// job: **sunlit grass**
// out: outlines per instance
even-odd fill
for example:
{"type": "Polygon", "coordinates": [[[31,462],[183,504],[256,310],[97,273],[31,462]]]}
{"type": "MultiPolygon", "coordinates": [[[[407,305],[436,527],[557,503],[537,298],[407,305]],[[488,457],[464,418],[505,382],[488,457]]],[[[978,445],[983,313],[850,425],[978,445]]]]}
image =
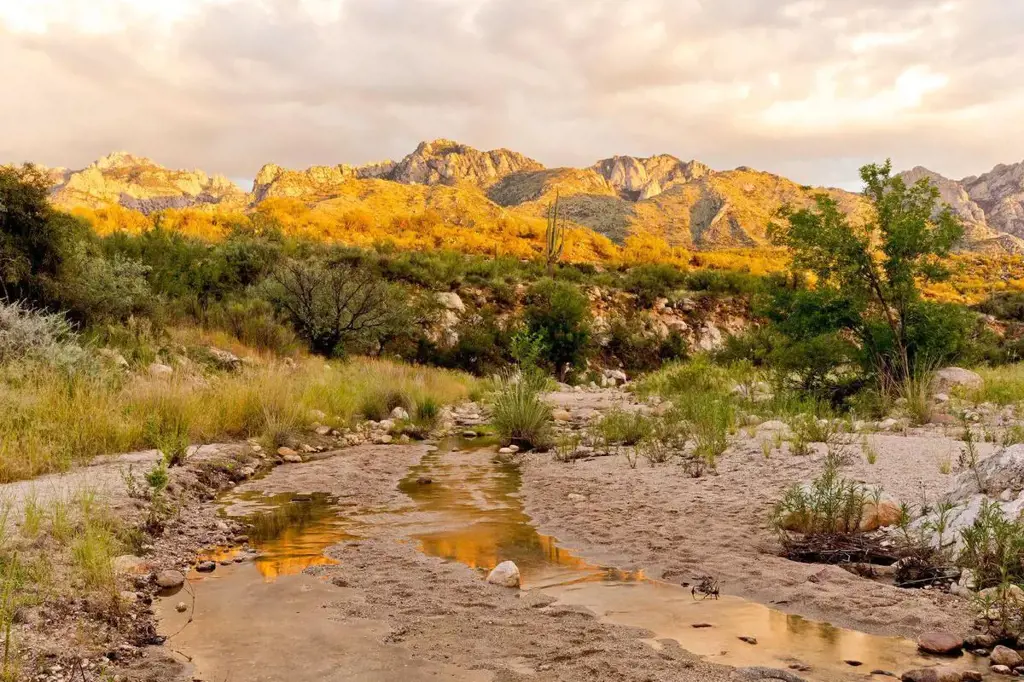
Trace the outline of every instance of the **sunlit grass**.
{"type": "Polygon", "coordinates": [[[0,372],[0,481],[18,480],[53,471],[61,471],[99,455],[149,448],[180,450],[184,443],[198,443],[294,431],[311,425],[314,411],[322,412],[331,426],[344,426],[351,422],[368,398],[386,391],[406,397],[410,406],[429,400],[445,405],[467,398],[475,380],[458,372],[411,366],[383,360],[360,359],[339,363],[306,357],[293,366],[269,362],[234,373],[213,374],[205,377],[179,370],[169,379],[129,376],[98,370],[71,375],[43,366],[0,372]]]}

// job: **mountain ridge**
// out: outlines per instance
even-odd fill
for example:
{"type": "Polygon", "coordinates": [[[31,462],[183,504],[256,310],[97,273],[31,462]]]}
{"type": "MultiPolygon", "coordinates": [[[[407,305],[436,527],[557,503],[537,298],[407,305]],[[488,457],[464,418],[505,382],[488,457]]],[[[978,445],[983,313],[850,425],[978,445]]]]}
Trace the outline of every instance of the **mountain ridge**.
{"type": "MultiPolygon", "coordinates": [[[[167,210],[194,210],[217,213],[254,211],[269,200],[297,200],[312,208],[323,206],[349,211],[372,205],[375,217],[383,220],[388,212],[412,215],[437,212],[442,221],[451,218],[453,207],[472,206],[488,221],[499,220],[493,216],[512,216],[528,221],[542,218],[556,194],[561,200],[565,217],[581,229],[591,230],[620,243],[632,236],[657,237],[670,246],[705,249],[766,246],[766,228],[783,204],[798,208],[812,205],[815,194],[826,192],[854,217],[867,208],[862,195],[839,189],[802,186],[780,175],[744,167],[720,172],[697,160],[685,161],[668,153],[644,157],[614,155],[586,167],[548,167],[524,154],[505,148],[484,151],[444,138],[422,142],[404,158],[359,165],[313,166],[299,171],[268,163],[257,172],[248,193],[221,175],[209,175],[201,170],[169,170],[148,158],[123,152],[110,153],[81,170],[41,168],[52,184],[51,199],[59,208],[96,210],[116,206],[148,215],[167,210]],[[396,185],[453,188],[447,193],[404,191],[396,185]]],[[[953,180],[919,165],[901,174],[910,183],[926,177],[938,186],[942,200],[950,204],[965,223],[965,250],[1024,253],[1024,163],[1001,164],[982,175],[953,180]]]]}

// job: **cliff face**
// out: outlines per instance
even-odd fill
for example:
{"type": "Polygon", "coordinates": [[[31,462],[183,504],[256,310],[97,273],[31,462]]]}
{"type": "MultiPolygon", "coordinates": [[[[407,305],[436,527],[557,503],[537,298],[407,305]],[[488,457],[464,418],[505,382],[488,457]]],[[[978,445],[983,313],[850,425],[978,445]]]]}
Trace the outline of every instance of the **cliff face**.
{"type": "MultiPolygon", "coordinates": [[[[805,187],[779,176],[746,168],[718,172],[697,161],[683,161],[667,154],[648,157],[614,156],[584,168],[547,168],[527,156],[507,149],[481,151],[448,139],[422,143],[403,159],[361,165],[317,166],[298,171],[267,163],[259,171],[248,194],[222,176],[209,176],[202,171],[170,170],[148,159],[123,153],[111,154],[81,170],[43,169],[53,184],[53,201],[62,208],[99,207],[115,204],[147,214],[170,208],[198,208],[209,211],[252,210],[268,199],[293,199],[310,206],[330,205],[335,210],[368,212],[379,225],[387,225],[392,217],[430,211],[447,221],[462,225],[517,217],[530,220],[542,219],[557,195],[566,220],[621,242],[632,234],[655,235],[674,245],[698,248],[756,247],[767,244],[766,230],[781,206],[810,207],[817,192],[827,192],[854,216],[867,207],[862,196],[840,190],[805,187]]],[[[965,248],[983,252],[1024,253],[1024,165],[999,166],[984,175],[955,181],[918,166],[902,175],[910,183],[926,177],[938,186],[943,201],[951,205],[966,224],[965,248]]]]}
{"type": "Polygon", "coordinates": [[[59,177],[51,170],[51,175],[56,181],[52,191],[52,199],[56,205],[69,209],[78,207],[99,208],[107,205],[116,204],[147,214],[164,209],[209,206],[238,209],[245,206],[245,193],[224,176],[210,176],[200,170],[188,171],[167,169],[146,158],[119,152],[107,156],[79,171],[57,169],[59,177]]]}
{"type": "MultiPolygon", "coordinates": [[[[926,178],[939,189],[941,202],[949,205],[962,221],[965,229],[964,247],[970,251],[1024,253],[1024,220],[1015,222],[1014,213],[1024,218],[1024,191],[1019,184],[1024,177],[1024,170],[1014,179],[1013,167],[1002,166],[980,178],[972,178],[962,181],[954,181],[924,167],[917,167],[900,174],[905,181],[912,184],[926,178]],[[1004,168],[1008,172],[998,172],[1004,168]]],[[[1024,169],[1024,164],[1018,164],[1017,169],[1024,169]]]]}
{"type": "Polygon", "coordinates": [[[969,196],[984,210],[990,227],[997,232],[1003,232],[1019,237],[1024,237],[1024,162],[1010,165],[999,164],[992,171],[977,177],[966,178],[962,182],[969,196]]]}

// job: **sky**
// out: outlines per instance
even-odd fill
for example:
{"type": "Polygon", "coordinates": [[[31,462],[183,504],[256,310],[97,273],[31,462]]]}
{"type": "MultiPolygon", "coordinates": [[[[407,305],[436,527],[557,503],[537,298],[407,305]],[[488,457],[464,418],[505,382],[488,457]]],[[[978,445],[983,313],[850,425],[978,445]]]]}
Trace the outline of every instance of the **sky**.
{"type": "Polygon", "coordinates": [[[1006,0],[0,0],[0,163],[28,161],[77,169],[116,149],[147,156],[164,165],[224,174],[246,185],[267,161],[289,167],[399,159],[423,140],[446,137],[483,149],[508,147],[550,165],[586,166],[611,155],[671,154],[722,169],[748,166],[785,175],[803,183],[856,188],[858,166],[891,157],[898,169],[922,165],[957,179],[1024,159],[1024,82],[1018,77],[1024,58],[1024,1],[1006,0]]]}

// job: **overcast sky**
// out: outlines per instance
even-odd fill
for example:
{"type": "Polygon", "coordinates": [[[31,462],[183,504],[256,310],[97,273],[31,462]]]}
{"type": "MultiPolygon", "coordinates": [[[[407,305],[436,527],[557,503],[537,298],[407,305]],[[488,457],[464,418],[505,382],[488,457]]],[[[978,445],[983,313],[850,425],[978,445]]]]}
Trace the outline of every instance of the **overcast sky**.
{"type": "Polygon", "coordinates": [[[923,164],[956,179],[1024,158],[1024,82],[1019,77],[1024,58],[1024,2],[1017,0],[366,0],[0,0],[0,162],[28,160],[78,168],[115,149],[146,155],[167,166],[208,170],[248,181],[265,161],[291,167],[400,158],[424,139],[449,137],[480,148],[510,147],[549,165],[585,165],[614,154],[668,153],[723,169],[746,165],[786,175],[801,182],[856,187],[858,165],[891,156],[899,168],[923,164]]]}

